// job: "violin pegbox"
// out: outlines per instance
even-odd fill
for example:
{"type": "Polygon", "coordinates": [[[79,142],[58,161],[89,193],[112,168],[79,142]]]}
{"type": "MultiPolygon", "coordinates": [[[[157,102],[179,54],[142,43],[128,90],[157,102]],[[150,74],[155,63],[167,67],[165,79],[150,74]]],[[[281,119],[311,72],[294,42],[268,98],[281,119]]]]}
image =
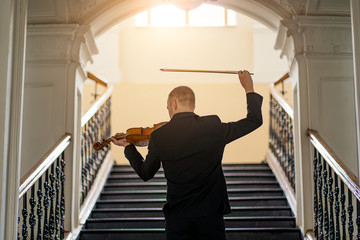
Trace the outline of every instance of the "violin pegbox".
{"type": "Polygon", "coordinates": [[[108,140],[102,139],[104,140],[100,143],[101,142],[97,142],[93,144],[93,148],[98,151],[106,147],[108,147],[109,143],[110,145],[111,139],[106,139],[108,140]]]}

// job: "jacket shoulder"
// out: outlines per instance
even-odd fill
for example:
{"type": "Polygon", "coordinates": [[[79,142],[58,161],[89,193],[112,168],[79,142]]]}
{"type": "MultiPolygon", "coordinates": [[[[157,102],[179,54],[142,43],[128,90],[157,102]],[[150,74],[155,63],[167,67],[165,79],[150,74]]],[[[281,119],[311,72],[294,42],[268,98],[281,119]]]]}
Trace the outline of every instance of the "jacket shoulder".
{"type": "Polygon", "coordinates": [[[204,116],[198,117],[203,120],[212,121],[221,122],[220,118],[216,115],[208,115],[204,116]]]}

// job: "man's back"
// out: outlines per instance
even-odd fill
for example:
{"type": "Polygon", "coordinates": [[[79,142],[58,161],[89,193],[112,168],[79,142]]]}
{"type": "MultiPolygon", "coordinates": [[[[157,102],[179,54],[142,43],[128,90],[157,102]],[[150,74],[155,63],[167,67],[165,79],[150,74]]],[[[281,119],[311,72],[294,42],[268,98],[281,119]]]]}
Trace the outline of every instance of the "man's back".
{"type": "Polygon", "coordinates": [[[221,214],[225,214],[230,212],[230,208],[227,196],[226,185],[221,166],[221,162],[226,140],[223,127],[218,117],[214,116],[200,117],[193,113],[189,112],[179,113],[174,115],[170,122],[153,132],[152,136],[153,144],[157,150],[156,153],[162,163],[168,184],[167,198],[168,202],[164,207],[164,211],[165,215],[175,218],[183,218],[200,217],[221,214]]]}
{"type": "Polygon", "coordinates": [[[225,148],[225,140],[223,132],[221,128],[221,122],[217,116],[200,117],[193,113],[181,113],[175,114],[171,121],[156,131],[153,132],[152,137],[159,157],[163,165],[167,180],[173,183],[180,184],[185,184],[203,181],[221,162],[224,146],[225,148]]]}

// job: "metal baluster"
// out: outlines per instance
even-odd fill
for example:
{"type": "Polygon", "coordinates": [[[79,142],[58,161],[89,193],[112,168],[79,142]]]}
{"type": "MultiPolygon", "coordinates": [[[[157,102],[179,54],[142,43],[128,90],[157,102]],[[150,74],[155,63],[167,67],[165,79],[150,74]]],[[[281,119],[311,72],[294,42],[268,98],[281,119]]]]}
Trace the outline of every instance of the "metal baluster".
{"type": "Polygon", "coordinates": [[[92,137],[92,130],[91,125],[92,119],[90,119],[88,123],[88,157],[86,166],[87,170],[87,191],[86,195],[87,195],[90,189],[91,183],[91,170],[92,156],[92,152],[91,143],[93,142],[92,137]]]}
{"type": "Polygon", "coordinates": [[[284,171],[287,178],[288,180],[289,178],[289,167],[288,151],[288,121],[287,116],[283,110],[283,119],[284,123],[283,128],[284,135],[283,133],[284,149],[283,153],[285,162],[285,171],[284,171]]]}
{"type": "Polygon", "coordinates": [[[292,171],[290,182],[292,187],[294,191],[295,192],[296,192],[295,185],[295,170],[294,153],[294,141],[293,136],[294,138],[293,131],[293,124],[291,119],[290,126],[290,137],[289,141],[290,143],[290,152],[291,152],[290,156],[291,168],[291,173],[292,171]]]}
{"type": "Polygon", "coordinates": [[[64,230],[65,212],[65,196],[64,192],[65,184],[65,162],[64,153],[63,151],[62,155],[60,163],[61,163],[61,193],[60,212],[60,218],[61,222],[60,227],[60,239],[63,240],[64,238],[65,228],[64,230]]]}
{"type": "Polygon", "coordinates": [[[323,190],[324,202],[324,235],[325,239],[328,239],[329,235],[329,225],[328,208],[328,199],[327,201],[328,193],[328,185],[327,174],[328,176],[327,168],[327,164],[325,159],[323,159],[323,176],[324,186],[323,190]]]}
{"type": "Polygon", "coordinates": [[[317,164],[318,160],[317,159],[317,151],[314,147],[314,162],[313,160],[314,168],[313,172],[314,190],[314,230],[315,238],[317,238],[319,234],[318,233],[318,203],[317,186],[318,177],[317,172],[317,164]]]}
{"type": "Polygon", "coordinates": [[[43,235],[45,240],[48,240],[49,238],[49,232],[48,217],[49,201],[48,194],[49,190],[48,175],[48,170],[46,170],[44,184],[44,200],[43,202],[45,210],[44,211],[44,224],[43,235]]]}
{"type": "Polygon", "coordinates": [[[274,121],[273,117],[274,118],[273,101],[274,101],[272,95],[270,95],[270,120],[269,137],[269,147],[272,151],[273,152],[274,152],[273,143],[274,139],[273,138],[273,129],[274,121]]]}
{"type": "Polygon", "coordinates": [[[360,240],[360,203],[356,198],[357,202],[356,200],[357,204],[356,203],[357,207],[357,217],[356,221],[358,234],[357,235],[357,240],[360,240]]]}
{"type": "Polygon", "coordinates": [[[349,239],[353,239],[354,228],[353,223],[353,212],[352,197],[353,197],[352,193],[350,189],[348,189],[348,212],[349,216],[348,227],[349,239]]]}
{"type": "Polygon", "coordinates": [[[56,161],[56,176],[55,180],[56,188],[56,196],[55,203],[56,201],[55,212],[55,239],[58,240],[59,240],[60,235],[59,237],[60,228],[59,230],[60,218],[60,206],[59,201],[60,183],[60,156],[59,156],[56,161]]]}
{"type": "Polygon", "coordinates": [[[107,121],[107,137],[108,139],[111,135],[111,104],[112,100],[111,102],[111,96],[108,100],[108,109],[107,114],[108,112],[107,121]]]}
{"type": "Polygon", "coordinates": [[[277,158],[280,163],[281,166],[281,161],[280,150],[281,146],[280,137],[280,114],[279,107],[276,101],[276,148],[277,158]]]}
{"type": "Polygon", "coordinates": [[[42,238],[41,222],[43,214],[42,201],[43,196],[42,187],[42,177],[40,177],[38,181],[38,192],[37,190],[38,202],[37,208],[38,222],[37,239],[37,240],[41,240],[42,238]]]}
{"type": "Polygon", "coordinates": [[[23,206],[22,213],[23,221],[22,230],[22,234],[23,240],[26,240],[28,238],[27,221],[26,222],[28,214],[27,207],[27,194],[26,192],[23,196],[23,206]]]}
{"type": "MultiPolygon", "coordinates": [[[[329,222],[329,234],[330,240],[334,240],[335,237],[334,232],[335,232],[334,227],[334,221],[333,204],[334,200],[333,191],[333,185],[332,170],[330,166],[328,166],[328,172],[329,176],[328,181],[329,192],[328,196],[329,206],[329,215],[330,213],[329,222]]],[[[336,176],[336,173],[335,174],[336,176]]]]}
{"type": "Polygon", "coordinates": [[[20,218],[18,215],[18,217],[17,224],[18,222],[17,227],[17,239],[20,240],[19,225],[20,227],[20,218]]]}
{"type": "Polygon", "coordinates": [[[343,240],[347,239],[346,238],[346,217],[345,202],[346,198],[345,195],[344,184],[341,180],[341,186],[340,184],[341,191],[341,195],[340,200],[342,208],[341,213],[342,230],[343,240]]]}
{"type": "Polygon", "coordinates": [[[35,195],[35,186],[34,184],[31,188],[31,196],[29,200],[30,210],[29,218],[30,232],[30,240],[34,240],[35,237],[34,230],[36,224],[35,211],[36,204],[35,195]]]}
{"type": "Polygon", "coordinates": [[[86,163],[84,167],[86,175],[85,195],[85,199],[88,193],[89,187],[89,174],[90,176],[89,169],[89,163],[91,156],[90,151],[91,153],[91,142],[90,129],[89,125],[90,123],[90,119],[89,121],[86,125],[87,129],[86,134],[87,132],[86,145],[86,163]]]}
{"type": "Polygon", "coordinates": [[[340,230],[340,218],[339,220],[340,210],[339,193],[338,181],[338,177],[337,174],[334,174],[335,178],[335,187],[334,191],[335,199],[335,236],[336,240],[340,240],[340,235],[341,237],[340,230]]]}
{"type": "Polygon", "coordinates": [[[85,141],[85,130],[83,126],[82,130],[81,141],[81,185],[80,189],[81,193],[80,206],[83,204],[85,196],[84,195],[84,182],[85,178],[84,169],[85,151],[84,143],[85,141]]]}
{"type": "Polygon", "coordinates": [[[286,161],[284,151],[285,153],[285,122],[284,120],[285,118],[283,109],[281,107],[280,116],[280,143],[281,141],[280,148],[280,153],[281,157],[282,167],[285,173],[286,173],[286,161]]]}
{"type": "Polygon", "coordinates": [[[55,227],[55,222],[54,207],[55,191],[54,180],[55,182],[54,169],[54,164],[51,165],[50,180],[50,184],[51,184],[49,193],[49,197],[51,201],[50,204],[50,217],[49,221],[50,233],[50,239],[54,239],[55,227]]]}
{"type": "Polygon", "coordinates": [[[82,168],[85,177],[84,182],[84,201],[86,197],[88,192],[87,185],[88,187],[88,162],[90,157],[89,142],[90,135],[89,134],[89,123],[86,123],[85,128],[85,162],[84,160],[83,170],[82,168]]]}
{"type": "Polygon", "coordinates": [[[288,172],[288,179],[291,184],[292,171],[291,170],[292,165],[291,167],[290,149],[291,144],[290,139],[290,119],[289,115],[285,115],[287,116],[287,136],[286,140],[287,144],[287,156],[288,172]]]}
{"type": "Polygon", "coordinates": [[[318,192],[319,196],[318,201],[318,212],[319,230],[319,239],[322,240],[323,238],[323,216],[322,197],[322,165],[321,160],[322,158],[320,154],[318,154],[318,166],[317,170],[318,178],[318,192]]]}

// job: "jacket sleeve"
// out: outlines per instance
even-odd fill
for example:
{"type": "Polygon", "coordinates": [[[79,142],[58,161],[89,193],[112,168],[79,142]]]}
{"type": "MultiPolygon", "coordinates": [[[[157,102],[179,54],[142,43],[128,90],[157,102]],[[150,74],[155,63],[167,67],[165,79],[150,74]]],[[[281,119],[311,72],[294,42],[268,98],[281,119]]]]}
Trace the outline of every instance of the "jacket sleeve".
{"type": "Polygon", "coordinates": [[[253,131],[262,125],[262,115],[261,111],[262,101],[263,97],[255,92],[246,94],[247,102],[247,117],[236,122],[222,123],[225,135],[225,140],[226,144],[231,142],[253,131]]]}
{"type": "Polygon", "coordinates": [[[130,164],[135,171],[142,180],[147,181],[153,178],[153,177],[160,167],[160,160],[156,155],[156,150],[154,142],[150,139],[148,147],[148,153],[145,160],[143,158],[141,154],[137,151],[136,147],[132,144],[125,147],[124,151],[125,157],[129,160],[130,164]]]}

